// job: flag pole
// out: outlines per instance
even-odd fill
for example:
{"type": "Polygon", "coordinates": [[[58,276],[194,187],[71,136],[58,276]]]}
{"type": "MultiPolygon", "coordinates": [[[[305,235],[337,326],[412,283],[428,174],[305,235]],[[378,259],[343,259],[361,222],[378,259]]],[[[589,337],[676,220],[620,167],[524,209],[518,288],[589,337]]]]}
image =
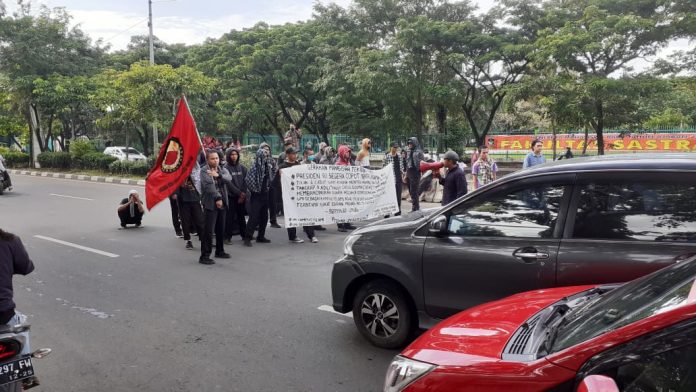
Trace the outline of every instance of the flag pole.
{"type": "Polygon", "coordinates": [[[182,93],[182,99],[183,99],[187,109],[191,115],[191,119],[193,120],[194,126],[195,129],[198,137],[201,148],[205,154],[206,150],[202,142],[202,140],[199,132],[197,126],[195,119],[192,114],[187,100],[185,94],[182,93]]]}

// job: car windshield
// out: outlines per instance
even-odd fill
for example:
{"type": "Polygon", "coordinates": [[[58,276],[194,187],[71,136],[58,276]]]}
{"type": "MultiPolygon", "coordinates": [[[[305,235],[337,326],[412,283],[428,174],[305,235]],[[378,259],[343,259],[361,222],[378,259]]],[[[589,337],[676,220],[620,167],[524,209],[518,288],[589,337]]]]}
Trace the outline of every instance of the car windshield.
{"type": "Polygon", "coordinates": [[[127,148],[129,149],[123,148],[122,151],[123,153],[134,154],[140,154],[140,152],[132,148],[127,148]]]}
{"type": "Polygon", "coordinates": [[[585,305],[570,312],[557,331],[550,352],[556,352],[639,320],[682,306],[696,302],[696,257],[689,260],[664,269],[634,281],[612,291],[585,305]]]}

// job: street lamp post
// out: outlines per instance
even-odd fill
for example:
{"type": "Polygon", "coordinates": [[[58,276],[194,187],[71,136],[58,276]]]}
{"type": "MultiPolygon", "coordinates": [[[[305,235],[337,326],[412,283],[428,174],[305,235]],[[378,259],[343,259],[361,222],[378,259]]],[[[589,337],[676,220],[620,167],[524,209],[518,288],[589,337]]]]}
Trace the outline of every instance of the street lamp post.
{"type": "MultiPolygon", "coordinates": [[[[155,66],[154,53],[154,41],[153,28],[152,5],[152,0],[148,0],[149,16],[148,26],[149,28],[149,61],[151,66],[155,66]]],[[[153,146],[153,154],[157,153],[158,137],[157,128],[155,123],[152,124],[153,146]]]]}

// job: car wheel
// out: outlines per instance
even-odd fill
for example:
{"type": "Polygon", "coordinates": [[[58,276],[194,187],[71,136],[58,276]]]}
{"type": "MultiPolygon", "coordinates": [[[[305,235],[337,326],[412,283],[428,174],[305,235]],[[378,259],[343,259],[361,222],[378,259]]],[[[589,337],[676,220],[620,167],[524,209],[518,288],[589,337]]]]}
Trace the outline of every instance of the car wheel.
{"type": "Polygon", "coordinates": [[[359,332],[374,345],[383,348],[391,349],[401,347],[407,343],[413,329],[413,314],[404,291],[394,283],[386,280],[376,280],[367,283],[359,289],[353,302],[353,317],[359,332]]]}

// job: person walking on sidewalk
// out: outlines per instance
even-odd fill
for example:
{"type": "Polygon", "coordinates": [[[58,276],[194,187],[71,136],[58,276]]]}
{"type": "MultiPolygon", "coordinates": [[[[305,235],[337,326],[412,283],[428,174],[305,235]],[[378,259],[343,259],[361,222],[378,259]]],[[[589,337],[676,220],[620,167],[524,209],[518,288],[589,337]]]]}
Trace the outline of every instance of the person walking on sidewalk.
{"type": "Polygon", "coordinates": [[[239,148],[233,147],[227,149],[225,167],[230,174],[232,180],[228,188],[228,207],[225,234],[225,238],[226,242],[230,243],[234,232],[238,230],[240,236],[243,240],[246,230],[246,210],[247,190],[245,180],[247,169],[240,161],[241,156],[239,148]]]}
{"type": "Polygon", "coordinates": [[[251,240],[256,229],[258,228],[257,243],[270,243],[271,241],[265,237],[265,233],[268,222],[270,187],[275,177],[275,173],[273,169],[272,158],[268,150],[261,148],[257,151],[255,161],[251,166],[245,178],[245,183],[250,194],[250,214],[244,241],[245,245],[251,247],[251,240]]]}
{"type": "Polygon", "coordinates": [[[419,189],[421,177],[420,166],[421,161],[424,160],[424,154],[420,147],[417,138],[411,137],[407,143],[408,146],[406,162],[406,171],[407,175],[409,192],[412,203],[412,212],[420,210],[419,202],[420,196],[419,189]]]}
{"type": "MultiPolygon", "coordinates": [[[[291,147],[286,150],[286,160],[279,165],[279,173],[278,180],[283,174],[283,169],[288,168],[302,164],[302,163],[297,160],[297,156],[298,152],[294,147],[291,147]]],[[[297,228],[287,228],[288,236],[290,243],[303,243],[304,241],[297,237],[297,228]]],[[[313,243],[317,243],[318,241],[315,235],[314,228],[313,226],[304,226],[303,229],[309,239],[313,243]]]]}
{"type": "Polygon", "coordinates": [[[485,146],[480,146],[480,158],[472,165],[472,171],[474,190],[489,183],[496,180],[498,168],[496,163],[493,159],[489,157],[489,149],[485,146]]]}
{"type": "Polygon", "coordinates": [[[227,188],[231,182],[231,177],[228,171],[221,165],[218,152],[214,150],[207,150],[206,155],[207,165],[202,167],[200,173],[202,192],[202,204],[204,211],[204,225],[203,234],[201,238],[201,255],[199,262],[203,264],[214,264],[214,262],[210,257],[212,250],[212,237],[214,231],[216,236],[215,255],[216,258],[230,258],[230,255],[224,251],[224,239],[225,229],[226,207],[228,200],[227,188]]]}
{"type": "MultiPolygon", "coordinates": [[[[177,201],[181,218],[183,237],[186,242],[186,249],[194,249],[191,239],[192,234],[191,229],[193,228],[195,232],[202,236],[203,231],[204,219],[203,212],[201,206],[201,197],[194,183],[194,180],[200,184],[198,174],[192,173],[177,190],[172,197],[177,201]]],[[[198,240],[202,240],[201,236],[198,240]]]]}

